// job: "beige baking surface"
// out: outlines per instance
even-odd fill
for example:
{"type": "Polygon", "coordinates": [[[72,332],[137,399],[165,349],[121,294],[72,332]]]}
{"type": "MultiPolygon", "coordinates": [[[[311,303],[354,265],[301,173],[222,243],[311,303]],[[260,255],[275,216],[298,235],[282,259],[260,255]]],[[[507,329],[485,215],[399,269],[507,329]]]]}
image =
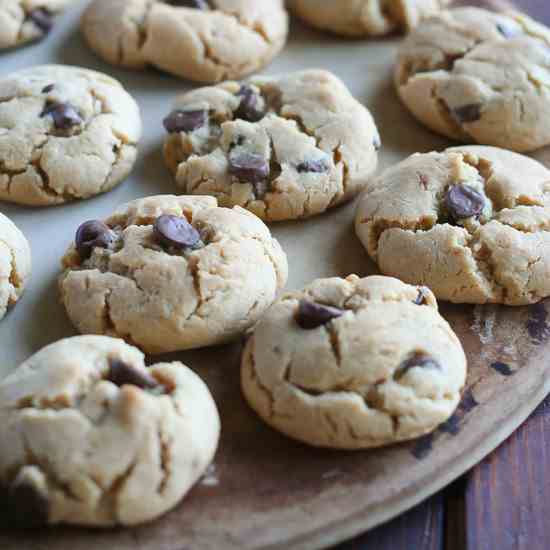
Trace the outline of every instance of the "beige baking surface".
{"type": "MultiPolygon", "coordinates": [[[[223,416],[223,438],[212,470],[175,511],[152,525],[130,530],[99,531],[60,529],[37,533],[0,533],[1,550],[164,550],[310,549],[326,547],[389,519],[423,499],[465,471],[495,447],[519,425],[550,390],[546,313],[545,307],[519,308],[442,306],[443,311],[465,343],[471,367],[465,399],[456,419],[429,439],[371,452],[343,453],[314,450],[289,441],[261,424],[246,407],[239,392],[239,346],[176,355],[204,377],[214,394],[223,416]],[[497,360],[508,365],[514,373],[507,377],[490,366],[497,360]]],[[[142,105],[146,132],[136,173],[114,192],[86,202],[50,209],[32,210],[0,204],[0,210],[13,218],[31,239],[34,256],[34,276],[25,298],[0,325],[0,372],[5,374],[32,353],[54,340],[74,334],[57,299],[56,280],[58,261],[81,220],[107,215],[117,204],[139,196],[174,191],[159,152],[163,134],[160,122],[174,94],[189,87],[177,80],[153,71],[143,75],[109,68],[86,50],[75,28],[79,9],[63,17],[57,30],[45,44],[0,55],[0,73],[38,63],[55,62],[78,64],[108,72],[124,82],[142,105]]],[[[343,41],[294,25],[289,47],[268,71],[279,72],[309,67],[330,68],[348,83],[354,94],[374,112],[384,141],[380,166],[385,167],[414,152],[441,148],[449,144],[420,127],[399,103],[391,86],[391,66],[397,42],[393,39],[369,42],[343,41]]],[[[353,234],[353,203],[307,222],[274,225],[274,231],[288,253],[291,272],[289,288],[297,288],[317,277],[356,273],[363,275],[376,272],[353,234]]],[[[550,164],[550,150],[536,155],[550,164]]]]}

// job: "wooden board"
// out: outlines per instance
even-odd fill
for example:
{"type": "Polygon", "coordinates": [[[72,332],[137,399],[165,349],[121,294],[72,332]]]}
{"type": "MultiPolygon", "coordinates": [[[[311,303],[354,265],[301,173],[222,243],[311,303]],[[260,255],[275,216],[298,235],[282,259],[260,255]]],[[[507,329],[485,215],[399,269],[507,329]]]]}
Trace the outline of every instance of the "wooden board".
{"type": "MultiPolygon", "coordinates": [[[[442,311],[459,334],[467,350],[470,367],[467,390],[458,413],[434,434],[412,443],[369,452],[345,453],[314,450],[290,441],[264,426],[246,406],[239,392],[239,345],[185,354],[180,357],[203,376],[215,395],[223,420],[223,433],[220,449],[211,471],[178,508],[156,523],[135,529],[101,531],[64,529],[27,533],[1,532],[0,545],[1,550],[96,550],[103,547],[115,550],[167,550],[308,549],[325,548],[398,515],[458,477],[503,441],[534,409],[550,390],[550,364],[544,359],[550,348],[550,326],[545,304],[524,308],[442,306],[442,311]]],[[[274,231],[290,254],[291,266],[301,265],[291,284],[296,287],[317,276],[375,273],[374,269],[352,232],[353,205],[349,205],[302,224],[279,224],[274,231]],[[306,259],[298,257],[299,248],[309,251],[306,259]]],[[[444,147],[446,143],[423,129],[409,117],[392,92],[389,67],[395,46],[384,41],[368,45],[372,55],[369,67],[377,71],[377,81],[362,98],[372,108],[382,129],[386,149],[385,166],[413,151],[444,147]]],[[[33,309],[26,313],[24,301],[15,314],[50,319],[59,314],[52,275],[32,300],[33,309]]],[[[396,546],[432,549],[441,543],[441,529],[426,538],[425,531],[405,529],[399,533],[390,533],[396,546]]],[[[45,328],[37,323],[29,329],[34,348],[71,333],[65,320],[45,328]]],[[[305,31],[289,45],[290,54],[307,43],[312,48],[329,43],[329,38],[305,31]]],[[[420,510],[426,527],[442,521],[436,497],[420,510]]],[[[137,167],[153,179],[152,165],[160,162],[153,152],[137,167]]],[[[65,62],[82,49],[82,44],[76,41],[65,56],[65,62]]],[[[346,51],[359,53],[357,43],[346,51]]],[[[342,61],[352,54],[342,51],[342,61]]]]}

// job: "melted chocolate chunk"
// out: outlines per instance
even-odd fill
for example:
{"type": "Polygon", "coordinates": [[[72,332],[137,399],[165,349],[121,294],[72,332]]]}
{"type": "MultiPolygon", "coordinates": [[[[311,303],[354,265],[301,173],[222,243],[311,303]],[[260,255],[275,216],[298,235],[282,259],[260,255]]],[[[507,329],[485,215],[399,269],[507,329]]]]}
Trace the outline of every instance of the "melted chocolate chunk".
{"type": "Polygon", "coordinates": [[[498,361],[491,363],[490,367],[494,370],[500,374],[504,376],[510,376],[514,374],[514,372],[510,367],[508,364],[498,361]]]}
{"type": "Polygon", "coordinates": [[[192,132],[206,125],[208,120],[208,112],[203,110],[191,111],[173,110],[163,121],[164,127],[168,133],[188,132],[192,132]]]}
{"type": "Polygon", "coordinates": [[[56,128],[62,130],[67,130],[79,125],[83,122],[82,118],[76,109],[69,103],[63,103],[47,102],[40,116],[42,118],[48,115],[52,117],[56,128]]]}
{"type": "Polygon", "coordinates": [[[43,88],[41,92],[46,94],[52,92],[55,86],[54,84],[49,84],[43,88]]]}
{"type": "Polygon", "coordinates": [[[114,232],[104,223],[98,220],[91,220],[81,224],[77,230],[75,237],[75,242],[76,248],[82,260],[89,258],[93,249],[97,247],[106,249],[111,248],[116,238],[114,232]]]}
{"type": "Polygon", "coordinates": [[[548,323],[548,313],[546,310],[544,303],[540,302],[530,306],[528,310],[529,312],[529,318],[526,325],[529,336],[536,342],[544,342],[550,335],[550,326],[548,323]]]}
{"type": "Polygon", "coordinates": [[[453,109],[451,112],[455,119],[460,123],[469,123],[474,122],[480,120],[481,116],[481,104],[469,104],[453,109]]]}
{"type": "Polygon", "coordinates": [[[37,8],[28,13],[28,19],[34,23],[45,35],[50,32],[53,26],[53,16],[47,9],[43,8],[37,8]]]}
{"type": "Polygon", "coordinates": [[[296,166],[296,170],[300,173],[325,173],[329,170],[329,166],[326,159],[310,159],[300,163],[296,166]]]}
{"type": "Polygon", "coordinates": [[[345,311],[337,308],[302,299],[299,303],[298,311],[295,318],[298,325],[305,330],[311,330],[327,324],[333,320],[342,316],[345,311]]]}
{"type": "Polygon", "coordinates": [[[37,528],[47,526],[49,518],[49,502],[46,496],[39,491],[34,485],[27,480],[23,479],[17,479],[8,486],[0,487],[0,526],[6,528],[20,529],[25,528],[37,528]]]}
{"type": "Polygon", "coordinates": [[[441,366],[434,358],[427,354],[422,352],[415,352],[412,356],[405,360],[398,368],[395,373],[395,379],[398,380],[404,376],[413,368],[417,368],[441,370],[441,366]]]}
{"type": "Polygon", "coordinates": [[[426,305],[427,303],[427,293],[426,288],[422,287],[418,289],[418,294],[414,302],[414,304],[419,305],[426,305]]]}
{"type": "Polygon", "coordinates": [[[242,85],[237,95],[241,97],[241,100],[238,107],[234,113],[234,117],[237,119],[241,119],[250,122],[257,122],[265,116],[265,111],[260,106],[260,97],[250,86],[242,85]]]}
{"type": "Polygon", "coordinates": [[[185,7],[206,10],[210,9],[209,1],[205,0],[170,0],[167,2],[171,5],[179,7],[185,7]]]}
{"type": "Polygon", "coordinates": [[[445,196],[445,205],[452,220],[457,221],[473,217],[478,217],[482,212],[485,205],[485,199],[482,194],[472,187],[465,185],[453,185],[448,190],[445,196]]]}
{"type": "Polygon", "coordinates": [[[131,385],[136,386],[142,389],[153,389],[159,386],[158,382],[148,373],[137,369],[117,359],[113,359],[110,363],[109,373],[106,379],[119,387],[126,385],[131,385]]]}
{"type": "Polygon", "coordinates": [[[255,184],[265,181],[269,176],[270,172],[269,163],[260,155],[252,153],[244,152],[236,155],[231,155],[229,161],[229,173],[234,176],[240,181],[255,184]]]}
{"type": "Polygon", "coordinates": [[[197,230],[189,223],[185,217],[180,217],[172,215],[162,215],[156,219],[154,226],[154,233],[160,244],[167,248],[186,249],[195,249],[202,246],[201,236],[197,230]]]}
{"type": "Polygon", "coordinates": [[[430,454],[433,449],[433,444],[434,438],[433,434],[429,434],[420,438],[415,442],[413,447],[411,453],[416,459],[421,460],[425,458],[430,454]]]}

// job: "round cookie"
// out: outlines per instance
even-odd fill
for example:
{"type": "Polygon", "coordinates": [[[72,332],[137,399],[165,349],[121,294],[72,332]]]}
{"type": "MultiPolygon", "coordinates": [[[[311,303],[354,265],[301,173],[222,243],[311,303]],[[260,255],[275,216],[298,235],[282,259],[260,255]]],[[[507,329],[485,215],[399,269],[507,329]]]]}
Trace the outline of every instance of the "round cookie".
{"type": "Polygon", "coordinates": [[[141,135],[141,123],[138,105],[117,81],[104,74],[77,67],[50,65],[30,68],[7,76],[0,80],[0,200],[35,206],[47,206],[90,197],[109,190],[124,179],[130,173],[137,155],[136,145],[141,135]]]}
{"type": "Polygon", "coordinates": [[[359,203],[356,220],[356,231],[368,252],[384,274],[397,277],[409,283],[428,285],[438,298],[458,303],[498,303],[517,305],[534,303],[550,295],[550,171],[534,160],[512,152],[490,147],[466,146],[450,149],[441,153],[416,154],[386,171],[375,180],[359,203]]]}
{"type": "Polygon", "coordinates": [[[17,303],[24,290],[31,273],[31,252],[29,244],[23,233],[19,230],[11,220],[0,212],[0,321],[6,314],[8,309],[17,303]]]}
{"type": "Polygon", "coordinates": [[[172,111],[164,121],[168,136],[164,149],[165,161],[175,174],[177,186],[186,194],[215,195],[223,206],[239,205],[250,210],[264,220],[273,221],[305,218],[322,212],[357,195],[364,187],[376,168],[380,137],[372,116],[366,108],[354,99],[342,81],[330,73],[319,70],[308,70],[274,77],[254,77],[245,83],[229,82],[192,91],[178,98],[172,111]]]}
{"type": "Polygon", "coordinates": [[[0,523],[6,527],[36,527],[61,523],[103,527],[140,524],[155,519],[170,510],[182,499],[211,463],[219,440],[220,421],[214,401],[207,387],[195,373],[179,362],[158,364],[146,369],[142,353],[120,340],[101,336],[82,336],[62,340],[41,350],[0,383],[0,437],[3,443],[0,455],[0,523]]]}
{"type": "Polygon", "coordinates": [[[275,299],[278,291],[286,282],[288,269],[286,256],[265,225],[254,215],[237,207],[233,209],[219,208],[213,197],[178,197],[165,195],[136,200],[121,207],[103,223],[99,221],[86,222],[78,230],[75,241],[63,260],[64,272],[60,278],[61,297],[71,320],[80,332],[121,337],[149,353],[161,353],[219,344],[235,339],[256,322],[275,299]]]}
{"type": "Polygon", "coordinates": [[[429,289],[410,286],[391,278],[377,276],[361,279],[353,275],[345,279],[336,278],[316,280],[302,291],[290,293],[274,304],[256,326],[244,349],[242,361],[242,389],[248,402],[264,421],[289,436],[311,445],[343,449],[358,449],[376,447],[414,438],[430,432],[451,416],[459,402],[466,375],[466,359],[459,340],[438,312],[436,300],[429,289]]]}
{"type": "Polygon", "coordinates": [[[196,81],[209,83],[241,77],[259,70],[268,64],[282,49],[286,42],[288,30],[288,16],[282,0],[190,0],[184,1],[132,0],[93,0],[83,16],[81,24],[82,31],[90,47],[109,63],[142,70],[150,65],[181,77],[196,81]]]}
{"type": "Polygon", "coordinates": [[[293,13],[314,27],[348,37],[361,37],[385,35],[397,31],[407,31],[416,26],[420,19],[437,12],[452,0],[376,0],[289,0],[288,4],[293,13]]]}
{"type": "Polygon", "coordinates": [[[0,0],[0,50],[7,49],[44,38],[53,28],[55,15],[62,11],[75,0],[0,0]]]}
{"type": "Polygon", "coordinates": [[[396,88],[402,101],[420,121],[436,132],[460,141],[498,146],[522,153],[550,144],[550,127],[546,122],[550,114],[550,97],[545,91],[550,79],[548,68],[548,53],[550,45],[550,30],[524,15],[513,12],[499,14],[477,8],[469,7],[443,12],[424,21],[409,36],[400,47],[395,75],[396,88]]]}

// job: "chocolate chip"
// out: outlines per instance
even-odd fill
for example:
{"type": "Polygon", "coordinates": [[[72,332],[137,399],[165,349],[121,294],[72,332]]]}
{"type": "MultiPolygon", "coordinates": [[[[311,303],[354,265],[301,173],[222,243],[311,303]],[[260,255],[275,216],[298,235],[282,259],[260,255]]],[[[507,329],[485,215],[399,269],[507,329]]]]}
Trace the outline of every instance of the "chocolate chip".
{"type": "Polygon", "coordinates": [[[413,368],[419,368],[428,369],[441,370],[441,365],[436,360],[426,353],[420,352],[415,352],[412,356],[405,360],[397,369],[394,376],[395,380],[399,380],[409,372],[413,368]]]}
{"type": "Polygon", "coordinates": [[[108,380],[119,387],[126,385],[131,385],[136,386],[142,389],[153,389],[159,386],[157,382],[149,373],[135,368],[117,359],[111,360],[107,379],[108,380]]]}
{"type": "Polygon", "coordinates": [[[66,130],[81,124],[83,121],[80,115],[74,107],[69,103],[63,103],[47,102],[40,116],[41,118],[50,115],[53,119],[55,127],[58,129],[66,130]]]}
{"type": "Polygon", "coordinates": [[[230,155],[229,164],[229,173],[236,177],[240,181],[254,184],[258,184],[266,180],[270,173],[269,163],[260,155],[252,153],[244,152],[239,154],[230,155]]]}
{"type": "Polygon", "coordinates": [[[303,298],[299,303],[298,311],[295,318],[297,323],[302,329],[309,330],[317,328],[326,324],[337,318],[341,317],[344,313],[344,310],[337,308],[320,304],[303,298]]]}
{"type": "Polygon", "coordinates": [[[415,442],[413,447],[411,453],[416,459],[421,460],[427,457],[433,449],[434,434],[429,434],[420,438],[415,442]]]}
{"type": "Polygon", "coordinates": [[[453,109],[451,112],[455,119],[460,123],[469,123],[477,121],[481,118],[481,104],[469,104],[453,109]]]}
{"type": "Polygon", "coordinates": [[[171,5],[179,7],[197,8],[198,9],[207,10],[210,8],[209,3],[205,0],[170,0],[167,2],[171,5]]]}
{"type": "Polygon", "coordinates": [[[427,303],[427,294],[428,296],[427,289],[426,289],[422,287],[418,289],[418,294],[414,302],[414,304],[419,305],[426,305],[427,303]]]}
{"type": "Polygon", "coordinates": [[[39,528],[47,525],[49,518],[49,502],[46,496],[39,491],[31,482],[23,478],[16,478],[14,482],[9,485],[0,488],[0,527],[17,529],[26,528],[39,528]]]}
{"type": "Polygon", "coordinates": [[[38,8],[31,11],[28,15],[28,19],[32,21],[45,35],[52,29],[53,25],[53,16],[47,9],[43,8],[38,8]]]}
{"type": "Polygon", "coordinates": [[[325,159],[310,159],[300,163],[296,166],[296,170],[300,173],[326,173],[329,169],[329,165],[325,159]]]}
{"type": "Polygon", "coordinates": [[[241,97],[241,100],[238,107],[234,113],[234,117],[237,119],[241,119],[250,122],[257,122],[265,116],[265,111],[260,106],[260,97],[250,86],[242,85],[237,95],[241,97]]]}
{"type": "Polygon", "coordinates": [[[169,248],[175,248],[180,250],[187,249],[194,249],[200,247],[202,243],[199,232],[189,223],[185,217],[180,217],[172,215],[161,215],[155,221],[153,230],[156,237],[160,244],[169,248]]]}
{"type": "Polygon", "coordinates": [[[45,94],[49,93],[54,89],[55,85],[53,84],[49,84],[42,89],[41,93],[45,93],[45,94]]]}
{"type": "Polygon", "coordinates": [[[208,118],[208,113],[204,110],[187,111],[177,110],[173,110],[163,121],[164,129],[169,133],[188,132],[192,132],[206,125],[208,118]]]}
{"type": "Polygon", "coordinates": [[[452,219],[457,221],[480,215],[485,205],[485,199],[482,194],[472,187],[465,185],[453,185],[448,190],[445,196],[445,205],[452,219]]]}
{"type": "Polygon", "coordinates": [[[92,220],[82,223],[77,230],[75,237],[75,242],[76,248],[82,260],[89,258],[94,248],[102,248],[107,249],[112,246],[116,238],[114,232],[104,223],[98,220],[92,220]]]}
{"type": "Polygon", "coordinates": [[[506,23],[499,23],[495,26],[497,26],[497,30],[507,39],[509,39],[521,34],[521,30],[518,28],[506,23]]]}

